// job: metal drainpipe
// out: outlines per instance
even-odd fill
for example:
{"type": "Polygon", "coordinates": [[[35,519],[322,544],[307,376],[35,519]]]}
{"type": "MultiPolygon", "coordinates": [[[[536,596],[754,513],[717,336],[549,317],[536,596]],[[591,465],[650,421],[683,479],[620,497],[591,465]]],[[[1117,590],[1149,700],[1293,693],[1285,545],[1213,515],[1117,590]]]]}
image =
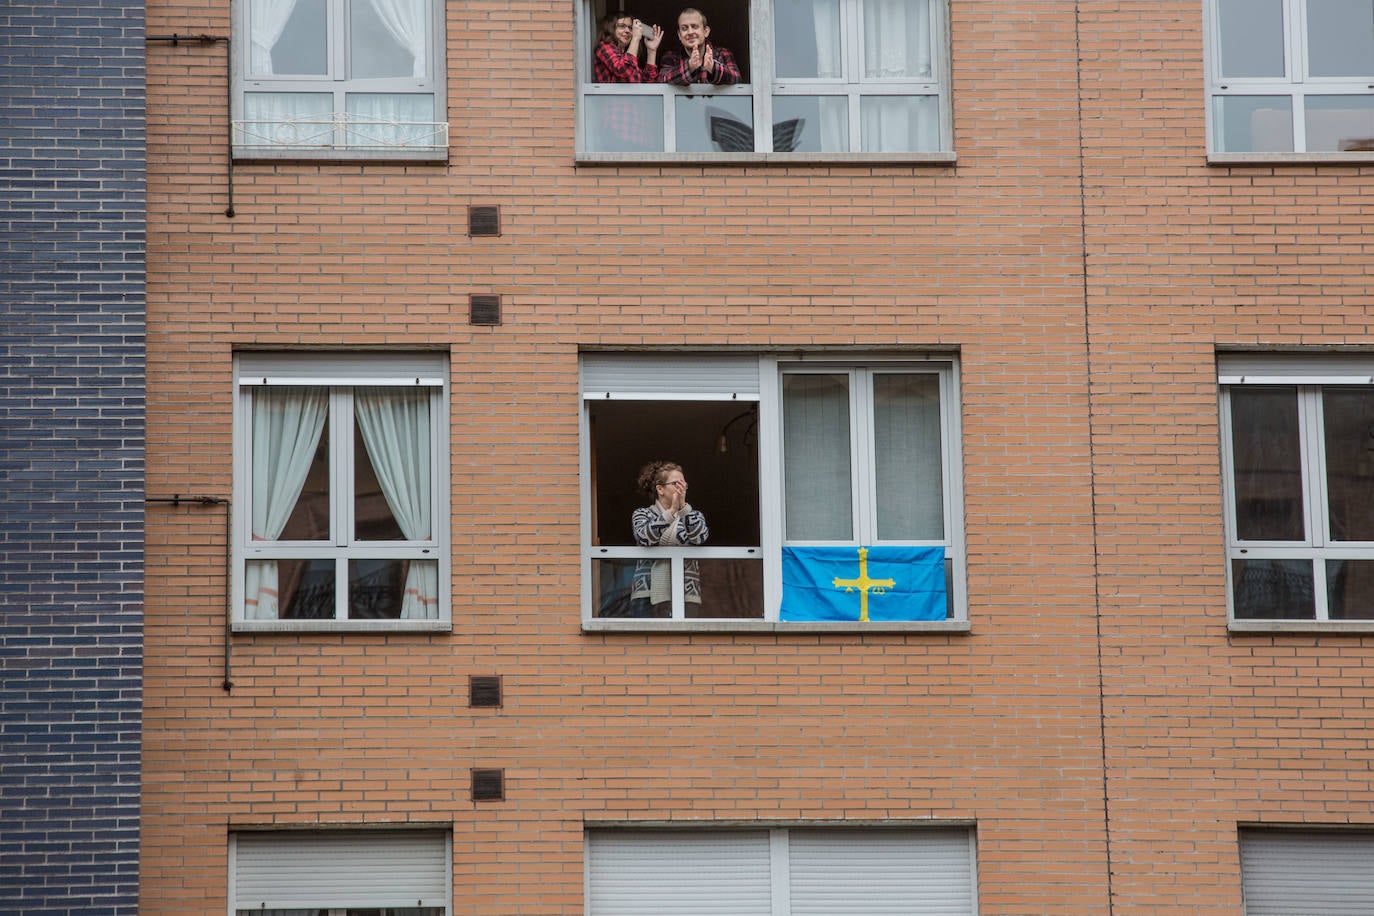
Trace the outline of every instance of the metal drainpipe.
{"type": "Polygon", "coordinates": [[[224,674],[221,686],[224,691],[230,692],[234,686],[231,677],[232,626],[232,600],[230,579],[232,567],[232,523],[231,502],[229,498],[212,496],[187,496],[175,495],[171,497],[147,497],[144,501],[149,504],[166,504],[177,508],[183,504],[191,504],[201,506],[225,506],[225,613],[223,658],[224,674]]]}
{"type": "Polygon", "coordinates": [[[225,216],[231,218],[235,217],[233,176],[234,172],[232,123],[232,106],[233,84],[232,59],[230,52],[230,38],[226,36],[216,36],[207,34],[191,35],[180,35],[175,33],[168,36],[146,36],[145,41],[149,43],[157,42],[170,43],[174,48],[185,42],[203,45],[222,43],[225,47],[226,93],[226,122],[228,126],[226,146],[227,164],[227,182],[228,204],[224,212],[225,216]]]}

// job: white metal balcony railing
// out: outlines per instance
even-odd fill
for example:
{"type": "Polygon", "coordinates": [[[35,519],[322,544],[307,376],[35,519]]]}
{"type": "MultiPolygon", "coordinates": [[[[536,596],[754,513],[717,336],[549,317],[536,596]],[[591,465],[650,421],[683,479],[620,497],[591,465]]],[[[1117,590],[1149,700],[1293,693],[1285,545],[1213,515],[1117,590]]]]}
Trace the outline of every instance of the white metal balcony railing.
{"type": "Polygon", "coordinates": [[[447,150],[449,126],[447,122],[413,122],[361,116],[344,112],[296,118],[263,120],[236,120],[232,122],[235,147],[256,150],[384,150],[431,152],[447,150]]]}

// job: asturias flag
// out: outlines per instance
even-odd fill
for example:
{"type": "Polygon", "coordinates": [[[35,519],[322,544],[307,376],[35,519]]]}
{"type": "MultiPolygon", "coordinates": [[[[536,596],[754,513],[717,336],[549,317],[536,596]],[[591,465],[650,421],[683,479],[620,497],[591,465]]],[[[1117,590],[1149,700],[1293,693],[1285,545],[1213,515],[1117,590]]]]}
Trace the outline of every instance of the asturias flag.
{"type": "Polygon", "coordinates": [[[782,552],[783,593],[780,614],[782,621],[850,621],[866,619],[876,621],[945,620],[947,607],[943,547],[882,546],[865,548],[851,547],[785,547],[782,552]]]}

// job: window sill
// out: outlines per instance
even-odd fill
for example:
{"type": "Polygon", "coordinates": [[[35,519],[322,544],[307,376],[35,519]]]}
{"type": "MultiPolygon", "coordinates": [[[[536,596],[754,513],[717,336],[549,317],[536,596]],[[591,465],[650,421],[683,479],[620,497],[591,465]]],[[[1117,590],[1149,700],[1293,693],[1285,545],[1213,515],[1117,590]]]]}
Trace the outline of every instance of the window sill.
{"type": "Polygon", "coordinates": [[[406,150],[384,149],[355,149],[268,147],[234,147],[232,159],[236,162],[354,162],[361,161],[379,164],[420,162],[444,165],[448,163],[448,149],[418,149],[406,150]]]}
{"type": "Polygon", "coordinates": [[[1374,164],[1374,151],[1343,151],[1332,152],[1280,153],[1276,152],[1254,153],[1208,153],[1207,165],[1218,166],[1296,166],[1353,164],[1358,165],[1374,164]]]}
{"type": "Polygon", "coordinates": [[[757,165],[778,166],[823,164],[828,165],[879,166],[890,165],[941,166],[954,165],[957,161],[956,153],[947,152],[870,153],[579,153],[576,157],[577,165],[598,166],[650,165],[657,166],[679,164],[727,166],[734,165],[757,165]]]}
{"type": "Polygon", "coordinates": [[[252,621],[235,620],[231,626],[234,633],[326,633],[349,632],[388,633],[437,632],[452,632],[452,621],[444,620],[259,620],[252,621]]]}
{"type": "Polygon", "coordinates": [[[1310,633],[1330,635],[1363,634],[1374,634],[1374,620],[1350,620],[1328,621],[1304,620],[1231,620],[1228,624],[1229,633],[1236,634],[1292,633],[1310,633]]]}
{"type": "Polygon", "coordinates": [[[684,620],[643,619],[637,620],[615,618],[584,620],[582,624],[583,633],[604,632],[647,633],[744,633],[795,634],[833,633],[842,634],[967,634],[972,631],[968,620],[921,621],[876,621],[796,622],[704,619],[684,620]]]}

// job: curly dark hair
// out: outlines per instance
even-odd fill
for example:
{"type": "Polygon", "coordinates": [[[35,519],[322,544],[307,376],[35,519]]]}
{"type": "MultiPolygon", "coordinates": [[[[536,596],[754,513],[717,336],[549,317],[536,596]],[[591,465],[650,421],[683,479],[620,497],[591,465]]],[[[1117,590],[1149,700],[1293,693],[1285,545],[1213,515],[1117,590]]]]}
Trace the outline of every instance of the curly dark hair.
{"type": "Polygon", "coordinates": [[[622,19],[633,19],[632,15],[624,11],[616,11],[607,14],[600,19],[599,40],[613,44],[617,44],[615,37],[615,26],[622,19]]]}
{"type": "Polygon", "coordinates": [[[656,495],[656,487],[666,481],[668,475],[673,471],[683,472],[682,467],[677,463],[665,461],[653,461],[643,467],[638,477],[638,486],[646,493],[651,496],[656,495]]]}

